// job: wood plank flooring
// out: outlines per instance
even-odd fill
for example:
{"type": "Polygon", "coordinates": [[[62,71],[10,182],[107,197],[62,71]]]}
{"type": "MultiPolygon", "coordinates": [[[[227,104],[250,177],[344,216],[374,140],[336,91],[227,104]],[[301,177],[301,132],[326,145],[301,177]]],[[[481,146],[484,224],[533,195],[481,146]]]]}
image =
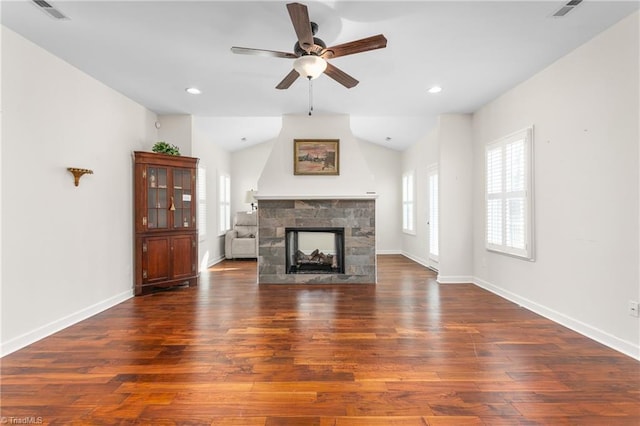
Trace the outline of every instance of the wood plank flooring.
{"type": "Polygon", "coordinates": [[[2,359],[2,423],[84,424],[299,425],[562,425],[640,425],[640,363],[472,285],[437,285],[433,272],[401,256],[379,256],[379,285],[346,285],[322,286],[256,285],[256,261],[224,261],[203,274],[199,288],[180,288],[134,298],[2,359]]]}

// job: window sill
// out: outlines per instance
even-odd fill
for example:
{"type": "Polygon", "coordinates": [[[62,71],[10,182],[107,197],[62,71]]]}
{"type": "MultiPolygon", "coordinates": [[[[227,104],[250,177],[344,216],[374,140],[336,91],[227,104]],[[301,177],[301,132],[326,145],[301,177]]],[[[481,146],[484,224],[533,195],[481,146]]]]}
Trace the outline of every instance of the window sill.
{"type": "Polygon", "coordinates": [[[531,262],[535,262],[535,258],[530,254],[522,254],[514,253],[497,249],[493,248],[486,248],[487,251],[501,255],[503,255],[514,258],[531,262]]]}

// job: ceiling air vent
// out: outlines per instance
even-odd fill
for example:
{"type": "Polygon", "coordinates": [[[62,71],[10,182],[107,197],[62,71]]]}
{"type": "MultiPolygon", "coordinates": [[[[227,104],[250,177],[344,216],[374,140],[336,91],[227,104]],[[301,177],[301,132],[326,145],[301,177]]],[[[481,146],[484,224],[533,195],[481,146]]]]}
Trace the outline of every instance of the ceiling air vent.
{"type": "Polygon", "coordinates": [[[581,0],[571,0],[563,6],[552,15],[554,17],[563,17],[571,11],[583,1],[581,0]]]}
{"type": "Polygon", "coordinates": [[[70,19],[46,1],[42,0],[33,0],[33,3],[41,10],[51,17],[57,20],[66,20],[70,19]]]}

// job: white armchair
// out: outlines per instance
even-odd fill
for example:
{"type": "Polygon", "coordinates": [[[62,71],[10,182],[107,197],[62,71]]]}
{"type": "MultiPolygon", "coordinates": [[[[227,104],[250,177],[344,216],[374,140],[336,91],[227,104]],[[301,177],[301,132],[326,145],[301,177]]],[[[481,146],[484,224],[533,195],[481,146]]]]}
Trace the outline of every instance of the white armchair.
{"type": "Polygon", "coordinates": [[[258,229],[257,222],[257,212],[237,212],[235,216],[233,229],[227,232],[225,236],[225,255],[226,259],[257,258],[258,248],[258,244],[257,233],[258,229]]]}

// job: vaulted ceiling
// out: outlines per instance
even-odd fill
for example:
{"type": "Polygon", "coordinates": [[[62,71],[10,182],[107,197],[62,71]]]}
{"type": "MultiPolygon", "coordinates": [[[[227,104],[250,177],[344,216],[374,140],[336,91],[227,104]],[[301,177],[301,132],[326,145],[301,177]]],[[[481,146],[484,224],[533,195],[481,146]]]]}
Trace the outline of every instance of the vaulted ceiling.
{"type": "MultiPolygon", "coordinates": [[[[324,75],[312,82],[314,114],[350,114],[354,133],[361,138],[402,151],[433,127],[438,115],[446,113],[470,113],[531,76],[639,8],[637,1],[584,1],[563,17],[552,16],[568,1],[544,1],[339,1],[307,2],[310,18],[320,26],[316,35],[331,46],[381,33],[388,39],[387,48],[336,58],[330,62],[361,82],[350,90],[324,75]],[[442,93],[430,94],[426,90],[433,85],[442,86],[442,93]]],[[[55,20],[30,0],[2,1],[2,24],[158,114],[193,114],[211,134],[211,140],[232,151],[275,137],[282,114],[307,114],[309,103],[309,82],[299,78],[287,91],[274,88],[291,71],[293,59],[240,55],[234,55],[229,48],[236,46],[292,52],[296,37],[286,6],[283,1],[49,1],[50,5],[70,19],[55,20]],[[190,96],[184,89],[197,86],[203,94],[190,96]]]]}

